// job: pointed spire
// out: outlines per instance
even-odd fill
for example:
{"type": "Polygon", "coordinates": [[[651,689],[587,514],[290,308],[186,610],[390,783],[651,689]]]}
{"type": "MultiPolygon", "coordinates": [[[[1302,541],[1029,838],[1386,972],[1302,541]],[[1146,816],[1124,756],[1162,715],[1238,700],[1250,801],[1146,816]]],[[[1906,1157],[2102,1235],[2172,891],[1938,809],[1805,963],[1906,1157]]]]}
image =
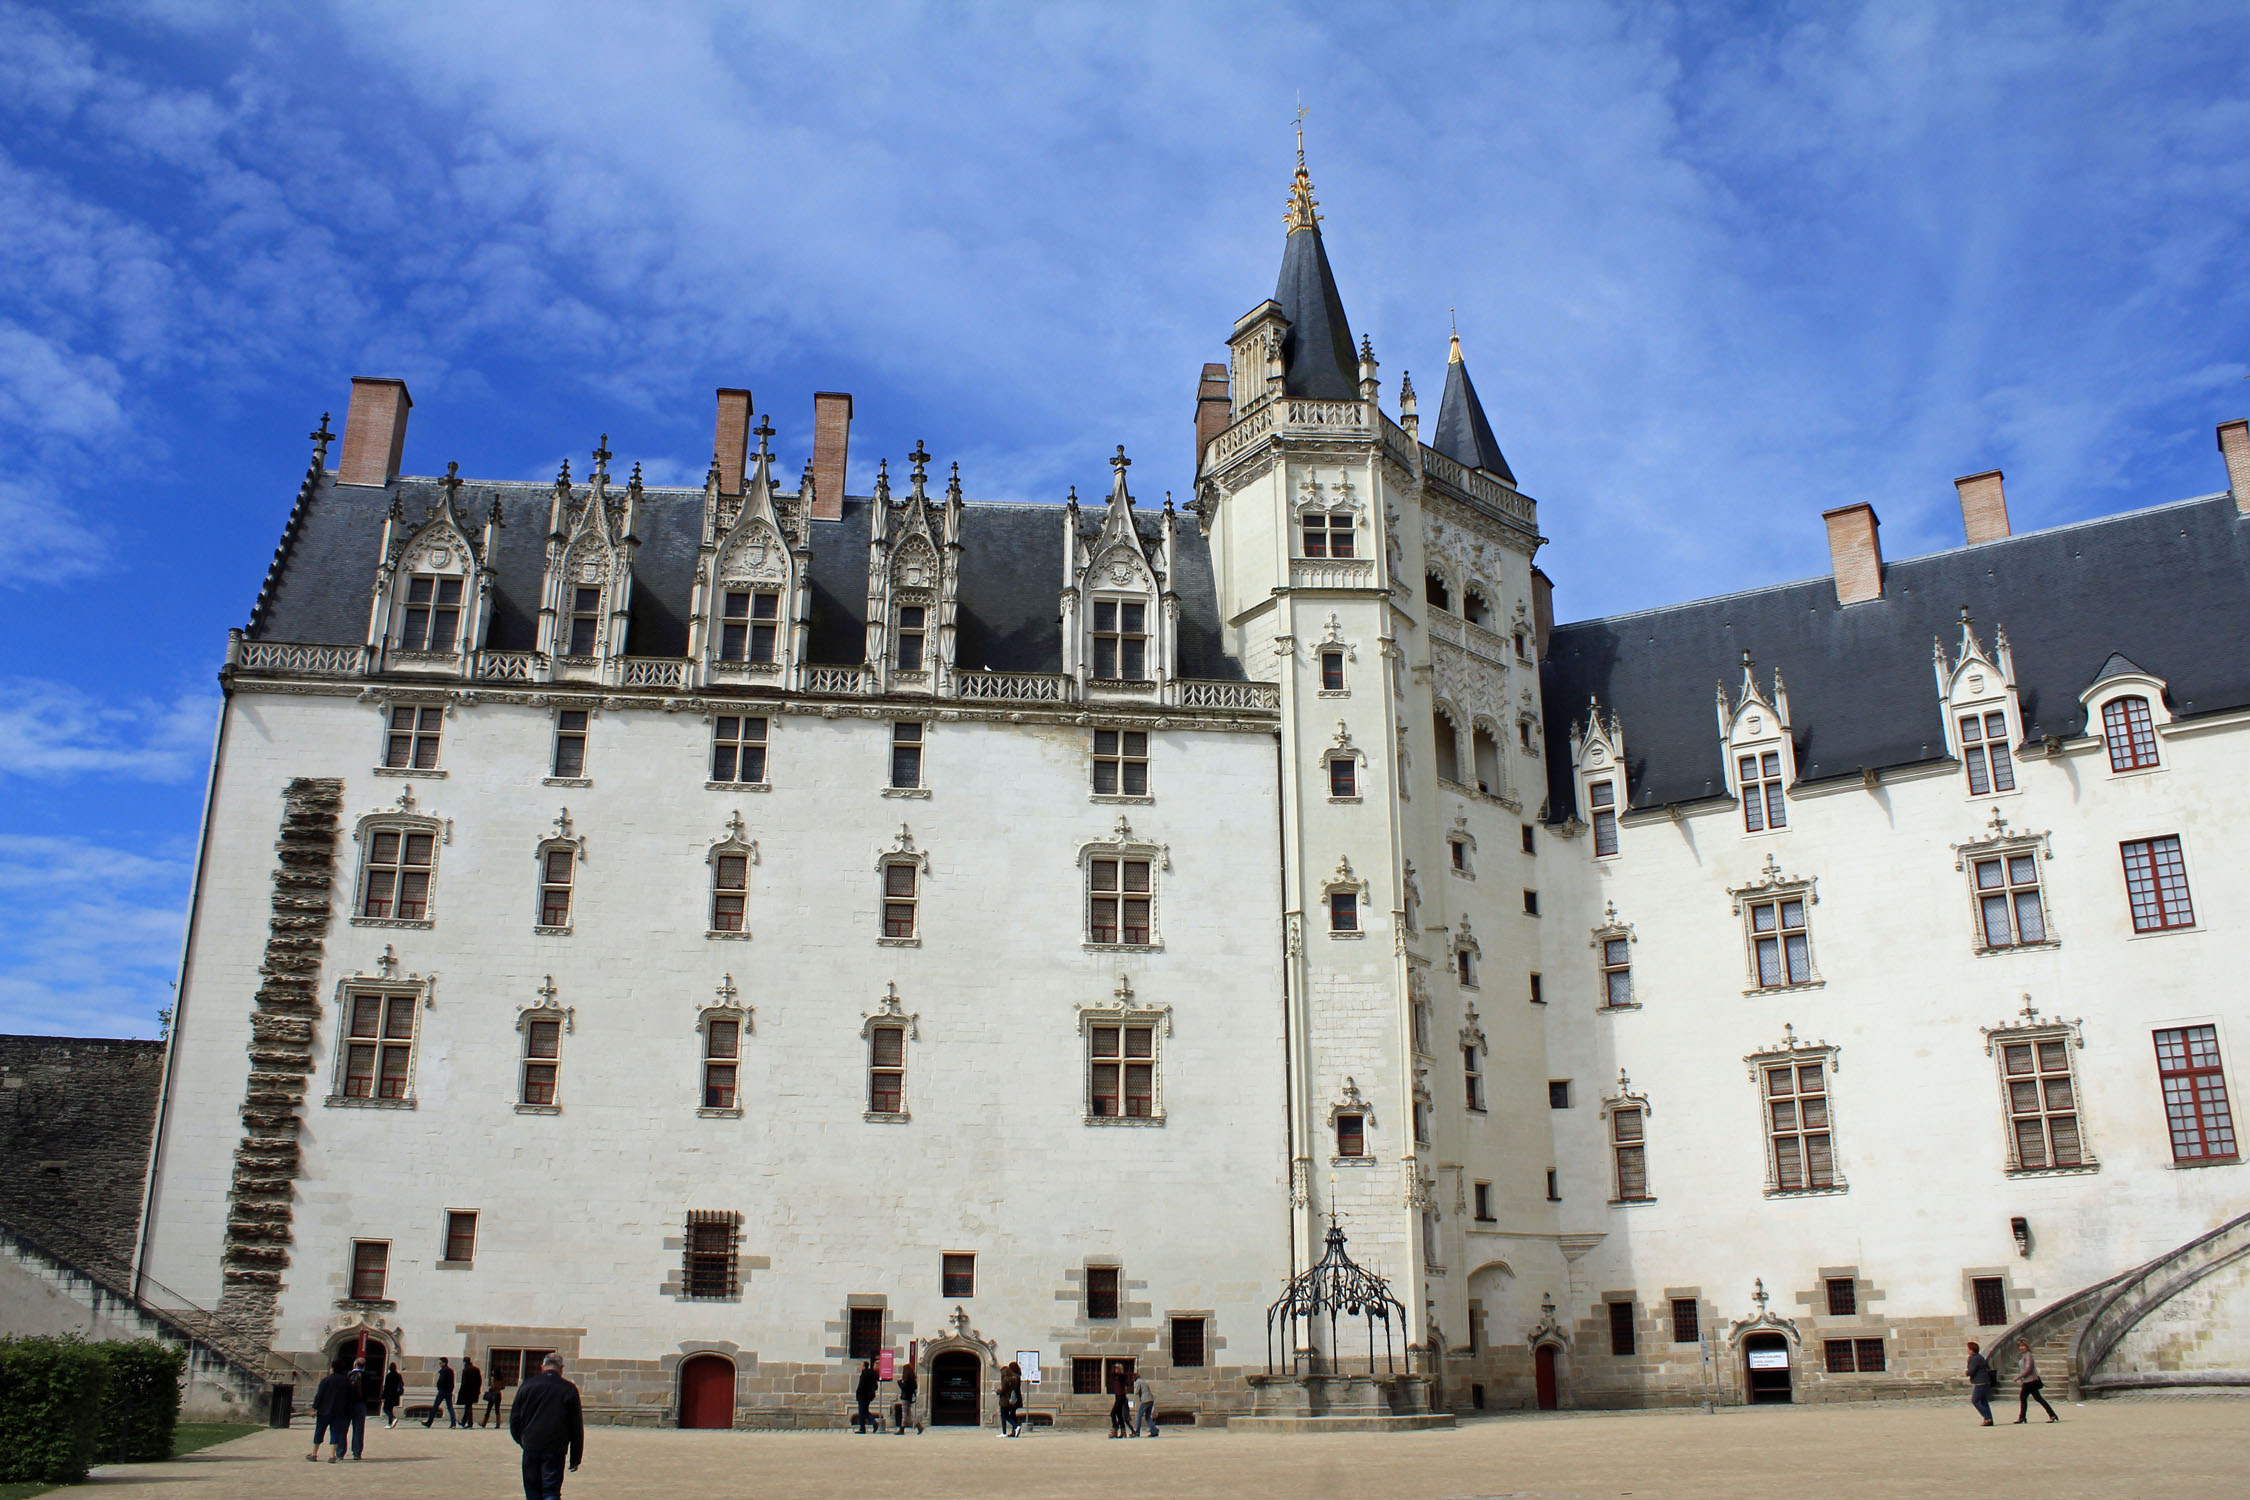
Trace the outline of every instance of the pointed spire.
{"type": "Polygon", "coordinates": [[[324,468],[328,449],[335,436],[330,429],[330,412],[323,411],[319,428],[308,436],[315,447],[315,463],[324,468]]]}
{"type": "Polygon", "coordinates": [[[881,505],[887,507],[891,499],[889,482],[887,472],[887,457],[879,460],[878,476],[874,488],[874,499],[881,505]]]}
{"type": "Polygon", "coordinates": [[[1431,444],[1437,451],[1467,467],[1489,472],[1512,486],[1516,483],[1493,434],[1463,360],[1457,332],[1452,337],[1446,384],[1431,444]]]}
{"type": "Polygon", "coordinates": [[[913,496],[918,499],[924,498],[927,470],[930,457],[923,442],[918,439],[913,452],[908,456],[911,464],[911,484],[913,496]]]}
{"type": "Polygon", "coordinates": [[[597,446],[591,456],[594,462],[593,476],[598,481],[606,481],[608,461],[614,456],[607,448],[607,438],[605,433],[600,436],[597,446]]]}
{"type": "Polygon", "coordinates": [[[959,465],[956,461],[951,464],[950,474],[947,489],[947,504],[957,506],[963,503],[963,492],[959,475],[959,465]]]}
{"type": "Polygon", "coordinates": [[[1327,259],[1318,226],[1320,220],[1308,172],[1300,157],[1289,200],[1284,256],[1274,295],[1290,325],[1283,339],[1284,390],[1287,395],[1324,400],[1353,400],[1359,396],[1356,345],[1327,259]]]}

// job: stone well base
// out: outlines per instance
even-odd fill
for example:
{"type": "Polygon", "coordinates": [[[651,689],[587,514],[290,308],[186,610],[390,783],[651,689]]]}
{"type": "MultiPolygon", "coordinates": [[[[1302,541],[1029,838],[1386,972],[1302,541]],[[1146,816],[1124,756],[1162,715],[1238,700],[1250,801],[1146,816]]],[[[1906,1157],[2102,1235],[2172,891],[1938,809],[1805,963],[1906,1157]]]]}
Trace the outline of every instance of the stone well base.
{"type": "Polygon", "coordinates": [[[1301,1433],[1338,1433],[1403,1432],[1453,1428],[1458,1425],[1454,1413],[1424,1413],[1411,1414],[1309,1416],[1291,1415],[1263,1416],[1232,1416],[1225,1421],[1226,1430],[1232,1432],[1301,1433]]]}

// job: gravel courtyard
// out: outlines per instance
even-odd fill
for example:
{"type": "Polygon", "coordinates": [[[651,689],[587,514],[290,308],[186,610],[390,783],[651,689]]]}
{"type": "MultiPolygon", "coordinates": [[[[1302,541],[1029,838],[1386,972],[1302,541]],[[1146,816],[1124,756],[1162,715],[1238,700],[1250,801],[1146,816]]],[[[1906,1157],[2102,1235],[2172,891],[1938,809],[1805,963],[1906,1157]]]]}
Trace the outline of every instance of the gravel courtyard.
{"type": "MultiPolygon", "coordinates": [[[[1117,1447],[1102,1433],[1045,1433],[1010,1442],[973,1428],[870,1440],[845,1433],[702,1432],[598,1428],[590,1431],[585,1467],[564,1486],[569,1500],[730,1500],[734,1497],[961,1497],[965,1500],[1283,1496],[1322,1500],[1590,1500],[1660,1497],[1927,1497],[1948,1493],[2066,1497],[2240,1497],[2246,1493],[2245,1454],[2250,1454],[2250,1401],[2176,1398],[2062,1406],[2063,1423],[1980,1428],[1967,1406],[1910,1404],[1495,1417],[1475,1420],[1454,1431],[1375,1436],[1255,1436],[1186,1429],[1117,1447]]],[[[167,1464],[107,1468],[72,1496],[105,1489],[134,1500],[392,1500],[396,1497],[511,1497],[520,1493],[516,1450],[502,1432],[381,1428],[371,1425],[364,1462],[306,1464],[308,1429],[260,1433],[167,1464]]]]}

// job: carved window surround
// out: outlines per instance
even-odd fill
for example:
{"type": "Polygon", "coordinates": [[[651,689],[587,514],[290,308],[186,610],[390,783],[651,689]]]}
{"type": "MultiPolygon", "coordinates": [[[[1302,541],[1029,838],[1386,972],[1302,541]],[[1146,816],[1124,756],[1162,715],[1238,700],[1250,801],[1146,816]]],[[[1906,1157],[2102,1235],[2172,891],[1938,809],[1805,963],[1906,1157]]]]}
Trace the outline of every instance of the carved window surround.
{"type": "MultiPolygon", "coordinates": [[[[1782,871],[1776,858],[1769,852],[1759,880],[1742,887],[1728,887],[1732,913],[1741,919],[1749,982],[1744,995],[1762,995],[1824,988],[1811,939],[1810,911],[1818,905],[1817,878],[1789,876],[1782,871]],[[1760,904],[1773,903],[1778,911],[1781,901],[1802,900],[1805,911],[1804,939],[1808,978],[1801,981],[1761,985],[1752,909],[1760,904]]],[[[1777,925],[1774,940],[1784,942],[1781,973],[1788,974],[1785,940],[1777,925]]]]}

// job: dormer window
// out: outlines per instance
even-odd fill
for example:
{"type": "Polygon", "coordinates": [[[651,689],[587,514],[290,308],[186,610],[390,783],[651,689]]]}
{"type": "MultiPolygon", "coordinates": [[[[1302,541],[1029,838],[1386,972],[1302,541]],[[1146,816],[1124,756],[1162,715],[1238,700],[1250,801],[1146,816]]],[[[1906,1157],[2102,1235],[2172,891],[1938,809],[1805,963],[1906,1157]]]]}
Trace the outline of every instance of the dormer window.
{"type": "Polygon", "coordinates": [[[1737,764],[1740,796],[1746,831],[1752,833],[1786,827],[1787,817],[1779,751],[1739,755],[1737,764]]]}
{"type": "Polygon", "coordinates": [[[582,586],[573,588],[572,606],[566,655],[574,657],[586,657],[595,654],[599,638],[602,589],[582,586]]]}
{"type": "Polygon", "coordinates": [[[2126,695],[2112,700],[2103,706],[2104,733],[2113,772],[2152,768],[2159,764],[2153,720],[2147,698],[2126,695]]]}
{"type": "Polygon", "coordinates": [[[1139,602],[1100,600],[1094,604],[1094,678],[1108,680],[1144,680],[1147,676],[1146,604],[1139,602]]]}
{"type": "Polygon", "coordinates": [[[772,664],[776,659],[778,629],[779,593],[771,591],[728,591],[725,597],[719,657],[722,661],[752,664],[772,664]]]}
{"type": "Polygon", "coordinates": [[[897,612],[896,653],[896,668],[903,672],[917,672],[923,670],[926,654],[926,609],[921,606],[900,606],[897,612]]]}
{"type": "Polygon", "coordinates": [[[1614,856],[1618,851],[1618,830],[1614,784],[1607,780],[1592,783],[1589,789],[1589,796],[1595,857],[1614,856]]]}
{"type": "Polygon", "coordinates": [[[1994,710],[1980,714],[1964,714],[1958,719],[1962,757],[1967,767],[1968,783],[1972,795],[1981,796],[2014,790],[2015,781],[2008,741],[2007,720],[2004,712],[1994,710]]]}
{"type": "Polygon", "coordinates": [[[406,608],[399,646],[408,651],[452,652],[458,639],[462,581],[459,577],[416,575],[409,579],[406,608]]]}
{"type": "Polygon", "coordinates": [[[1304,555],[1308,558],[1328,558],[1349,559],[1355,556],[1355,538],[1353,518],[1349,512],[1310,512],[1303,517],[1303,539],[1304,555]]]}

